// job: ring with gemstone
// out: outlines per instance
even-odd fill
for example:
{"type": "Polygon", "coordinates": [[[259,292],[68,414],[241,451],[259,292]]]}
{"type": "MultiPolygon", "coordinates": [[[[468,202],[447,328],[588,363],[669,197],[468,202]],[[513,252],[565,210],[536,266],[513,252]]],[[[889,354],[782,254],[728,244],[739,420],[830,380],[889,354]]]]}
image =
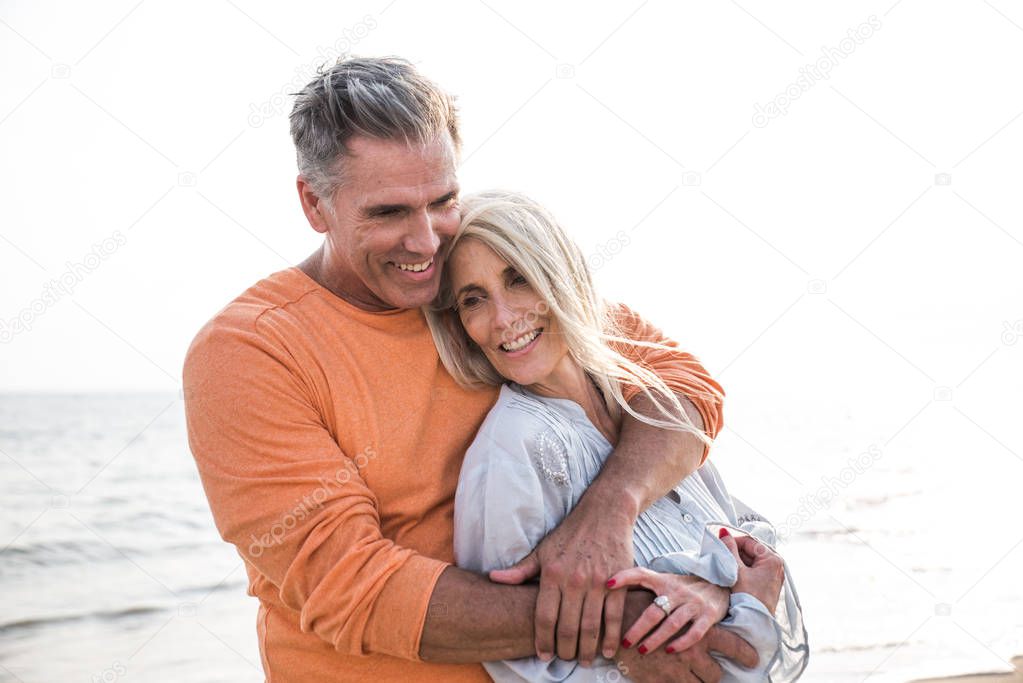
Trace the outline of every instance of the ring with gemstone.
{"type": "Polygon", "coordinates": [[[658,606],[664,611],[666,615],[670,615],[672,610],[671,609],[671,604],[669,598],[665,595],[661,595],[655,598],[654,603],[658,606]]]}

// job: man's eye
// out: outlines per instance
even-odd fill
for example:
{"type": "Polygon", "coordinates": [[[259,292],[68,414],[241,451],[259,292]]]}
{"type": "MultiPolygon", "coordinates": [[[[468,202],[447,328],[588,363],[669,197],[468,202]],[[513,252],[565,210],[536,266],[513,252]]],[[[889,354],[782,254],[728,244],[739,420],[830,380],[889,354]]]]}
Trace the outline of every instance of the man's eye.
{"type": "Polygon", "coordinates": [[[437,201],[433,202],[433,206],[437,208],[442,208],[449,205],[454,203],[457,199],[457,196],[452,195],[444,198],[437,201]]]}

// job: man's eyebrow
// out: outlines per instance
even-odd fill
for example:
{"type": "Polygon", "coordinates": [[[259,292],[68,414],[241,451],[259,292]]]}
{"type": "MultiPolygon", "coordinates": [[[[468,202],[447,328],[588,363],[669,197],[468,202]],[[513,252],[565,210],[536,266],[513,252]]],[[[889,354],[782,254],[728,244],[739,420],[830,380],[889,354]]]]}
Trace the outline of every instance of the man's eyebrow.
{"type": "Polygon", "coordinates": [[[441,203],[453,199],[458,196],[459,192],[458,187],[449,191],[443,195],[435,199],[432,203],[441,203]]]}
{"type": "Polygon", "coordinates": [[[362,211],[364,215],[376,215],[393,212],[403,211],[411,208],[407,205],[403,204],[377,204],[364,207],[362,211]]]}
{"type": "MultiPolygon", "coordinates": [[[[393,212],[405,211],[413,208],[407,204],[396,203],[394,204],[384,204],[368,205],[362,209],[362,214],[370,216],[393,212]]],[[[436,204],[448,201],[458,196],[459,191],[457,187],[430,201],[431,204],[436,204]]]]}

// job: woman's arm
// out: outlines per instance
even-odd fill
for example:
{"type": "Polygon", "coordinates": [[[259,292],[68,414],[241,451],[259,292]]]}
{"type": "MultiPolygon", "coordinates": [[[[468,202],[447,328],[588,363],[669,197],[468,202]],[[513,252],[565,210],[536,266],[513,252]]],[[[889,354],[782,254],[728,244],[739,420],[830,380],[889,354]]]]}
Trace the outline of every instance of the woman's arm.
{"type": "MultiPolygon", "coordinates": [[[[617,447],[571,513],[531,554],[507,571],[492,572],[491,579],[504,583],[519,584],[544,570],[536,616],[536,644],[538,653],[589,662],[596,656],[599,643],[605,657],[613,656],[620,642],[624,594],[611,594],[605,609],[606,581],[616,572],[634,565],[632,534],[638,514],[696,469],[703,460],[704,446],[694,435],[652,426],[625,415],[617,447]],[[558,618],[561,612],[583,616],[570,623],[558,618]],[[601,643],[602,616],[607,628],[601,643]]],[[[637,412],[653,416],[658,409],[641,393],[630,404],[637,412]]],[[[695,424],[703,429],[702,418],[685,396],[678,396],[695,424]]]]}

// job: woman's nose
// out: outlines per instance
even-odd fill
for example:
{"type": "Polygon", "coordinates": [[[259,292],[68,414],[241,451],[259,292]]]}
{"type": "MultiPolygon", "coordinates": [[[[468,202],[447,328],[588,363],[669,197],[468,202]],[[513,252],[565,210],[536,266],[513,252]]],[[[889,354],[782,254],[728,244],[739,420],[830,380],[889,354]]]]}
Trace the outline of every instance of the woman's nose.
{"type": "Polygon", "coordinates": [[[497,330],[502,331],[506,330],[514,324],[517,318],[517,314],[511,305],[506,300],[495,300],[494,305],[495,303],[494,323],[497,330]]]}
{"type": "Polygon", "coordinates": [[[515,306],[504,300],[495,301],[495,316],[494,318],[495,328],[505,342],[513,340],[525,332],[521,311],[515,306]]]}

